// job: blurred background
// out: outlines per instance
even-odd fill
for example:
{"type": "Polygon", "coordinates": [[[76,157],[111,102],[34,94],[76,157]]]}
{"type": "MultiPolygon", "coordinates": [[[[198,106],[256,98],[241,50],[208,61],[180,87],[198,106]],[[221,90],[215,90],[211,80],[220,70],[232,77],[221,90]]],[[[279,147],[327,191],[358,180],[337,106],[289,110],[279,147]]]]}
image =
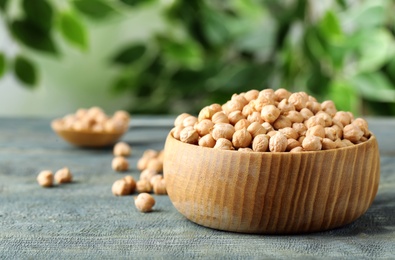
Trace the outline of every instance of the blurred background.
{"type": "Polygon", "coordinates": [[[203,106],[213,103],[224,103],[232,94],[252,89],[285,88],[291,91],[305,91],[314,96],[321,102],[328,99],[334,100],[339,110],[351,111],[358,115],[395,115],[395,0],[387,0],[200,0],[0,0],[0,116],[57,116],[73,112],[81,107],[99,106],[109,113],[123,108],[134,114],[178,114],[182,112],[197,113],[203,106]]]}

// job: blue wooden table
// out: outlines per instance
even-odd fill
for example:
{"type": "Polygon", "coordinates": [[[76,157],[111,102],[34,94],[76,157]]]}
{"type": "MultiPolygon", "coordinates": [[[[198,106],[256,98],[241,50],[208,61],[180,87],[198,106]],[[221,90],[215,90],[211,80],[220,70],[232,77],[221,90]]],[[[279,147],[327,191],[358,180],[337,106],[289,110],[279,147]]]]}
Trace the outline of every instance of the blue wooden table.
{"type": "MultiPolygon", "coordinates": [[[[126,174],[116,173],[111,169],[112,149],[80,149],[67,144],[53,133],[50,127],[50,119],[20,118],[0,118],[0,259],[125,259],[157,258],[164,259],[214,258],[257,259],[267,258],[286,259],[332,258],[367,259],[395,259],[395,119],[379,118],[369,118],[370,128],[378,138],[381,156],[381,177],[379,191],[373,204],[363,216],[354,222],[342,228],[318,233],[288,236],[239,234],[214,230],[199,226],[189,221],[176,211],[167,196],[155,196],[157,203],[153,212],[148,214],[139,213],[134,206],[132,196],[116,197],[111,194],[111,187],[113,182],[126,174]],[[39,186],[36,181],[37,173],[45,169],[57,170],[65,166],[69,167],[74,174],[75,181],[71,184],[44,189],[39,186]]],[[[132,128],[122,139],[131,144],[133,151],[129,160],[131,167],[128,173],[138,179],[139,173],[136,167],[137,161],[145,150],[149,148],[161,150],[174,117],[144,117],[132,118],[132,128]]]]}

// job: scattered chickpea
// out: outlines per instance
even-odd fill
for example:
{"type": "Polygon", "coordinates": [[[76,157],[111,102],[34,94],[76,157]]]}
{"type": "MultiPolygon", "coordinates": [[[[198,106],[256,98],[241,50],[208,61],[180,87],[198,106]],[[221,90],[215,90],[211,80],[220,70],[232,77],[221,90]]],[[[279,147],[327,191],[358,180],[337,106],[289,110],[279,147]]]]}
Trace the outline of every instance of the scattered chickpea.
{"type": "Polygon", "coordinates": [[[163,170],[163,162],[157,158],[151,158],[148,162],[146,169],[151,170],[153,170],[157,172],[162,172],[163,170]]]}
{"type": "Polygon", "coordinates": [[[112,161],[112,169],[115,171],[127,171],[129,167],[129,164],[125,157],[120,156],[116,156],[118,157],[114,157],[112,161]]]}
{"type": "Polygon", "coordinates": [[[115,181],[112,186],[112,193],[116,196],[123,196],[131,194],[131,188],[129,184],[123,179],[121,179],[115,181]]]}
{"type": "Polygon", "coordinates": [[[152,169],[147,169],[143,170],[140,174],[140,180],[143,180],[150,181],[152,177],[157,176],[155,175],[159,175],[158,172],[152,169]]]}
{"type": "Polygon", "coordinates": [[[164,180],[163,178],[158,180],[153,183],[153,192],[156,194],[161,195],[165,195],[167,194],[166,185],[165,178],[164,180]]]}
{"type": "Polygon", "coordinates": [[[155,174],[157,175],[152,176],[149,181],[152,187],[153,187],[155,182],[159,180],[163,179],[163,176],[159,174],[155,174]]]}
{"type": "Polygon", "coordinates": [[[113,150],[113,154],[116,156],[124,156],[126,157],[131,155],[131,148],[127,143],[123,142],[119,142],[114,146],[113,150]]]}
{"type": "Polygon", "coordinates": [[[128,175],[123,178],[123,179],[126,183],[128,186],[130,190],[130,194],[134,192],[136,188],[136,182],[134,178],[132,176],[128,175]]]}
{"type": "Polygon", "coordinates": [[[70,168],[64,167],[56,172],[54,176],[55,181],[60,184],[63,183],[68,183],[72,182],[72,174],[69,169],[70,168]]]}
{"type": "Polygon", "coordinates": [[[51,187],[53,185],[53,181],[54,177],[53,176],[53,172],[49,170],[45,170],[43,171],[42,171],[38,174],[37,179],[38,184],[43,187],[51,187]]]}
{"type": "Polygon", "coordinates": [[[137,169],[141,171],[147,168],[148,163],[149,159],[150,158],[142,157],[138,160],[137,165],[137,169]]]}
{"type": "Polygon", "coordinates": [[[152,211],[152,209],[155,204],[155,200],[150,194],[146,193],[140,193],[135,199],[134,203],[135,203],[136,208],[140,211],[145,213],[148,212],[152,211]]]}
{"type": "Polygon", "coordinates": [[[148,193],[152,191],[152,187],[149,180],[148,180],[142,179],[144,180],[138,180],[136,183],[136,190],[138,193],[142,193],[146,192],[148,193]]]}

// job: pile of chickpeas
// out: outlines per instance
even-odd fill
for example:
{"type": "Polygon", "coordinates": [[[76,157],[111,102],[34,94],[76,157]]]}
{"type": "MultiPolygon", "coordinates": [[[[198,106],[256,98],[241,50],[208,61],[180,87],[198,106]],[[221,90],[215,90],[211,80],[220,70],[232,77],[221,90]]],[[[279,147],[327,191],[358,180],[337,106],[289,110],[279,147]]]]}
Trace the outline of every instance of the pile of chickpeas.
{"type": "Polygon", "coordinates": [[[285,89],[281,88],[276,90],[266,89],[261,91],[255,90],[233,95],[224,105],[214,104],[204,107],[196,117],[186,113],[180,114],[176,119],[171,133],[174,138],[183,142],[200,146],[226,150],[235,150],[243,152],[297,152],[327,150],[351,146],[368,140],[371,135],[368,128],[368,124],[363,118],[355,118],[351,112],[337,111],[335,104],[329,100],[320,103],[313,97],[304,92],[291,93],[285,89]]]}
{"type": "Polygon", "coordinates": [[[123,132],[128,129],[130,119],[130,115],[125,111],[121,110],[117,111],[111,116],[106,115],[102,109],[98,107],[92,107],[88,109],[77,109],[76,113],[67,115],[62,118],[55,120],[54,123],[61,129],[72,131],[81,132],[108,133],[118,133],[123,132]]]}

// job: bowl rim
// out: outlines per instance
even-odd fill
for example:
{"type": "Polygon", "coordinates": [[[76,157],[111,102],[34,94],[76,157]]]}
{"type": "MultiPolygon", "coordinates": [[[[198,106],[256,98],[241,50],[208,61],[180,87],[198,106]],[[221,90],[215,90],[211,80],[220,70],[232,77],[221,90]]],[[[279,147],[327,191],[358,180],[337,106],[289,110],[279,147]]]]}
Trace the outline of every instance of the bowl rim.
{"type": "Polygon", "coordinates": [[[280,155],[291,154],[295,155],[302,154],[307,154],[326,153],[335,151],[339,151],[352,150],[360,146],[366,145],[372,142],[376,141],[376,137],[370,130],[370,134],[369,139],[365,141],[357,144],[353,144],[352,146],[348,146],[339,148],[325,150],[311,151],[289,152],[290,151],[282,152],[272,152],[268,151],[264,152],[248,151],[228,150],[218,149],[208,147],[200,146],[195,144],[185,143],[173,137],[172,132],[168,133],[168,138],[170,138],[182,144],[198,147],[197,149],[208,149],[213,150],[213,149],[227,153],[232,153],[236,152],[243,153],[258,154],[266,155],[264,154],[270,155],[268,154],[273,155],[275,154],[280,155]]]}

